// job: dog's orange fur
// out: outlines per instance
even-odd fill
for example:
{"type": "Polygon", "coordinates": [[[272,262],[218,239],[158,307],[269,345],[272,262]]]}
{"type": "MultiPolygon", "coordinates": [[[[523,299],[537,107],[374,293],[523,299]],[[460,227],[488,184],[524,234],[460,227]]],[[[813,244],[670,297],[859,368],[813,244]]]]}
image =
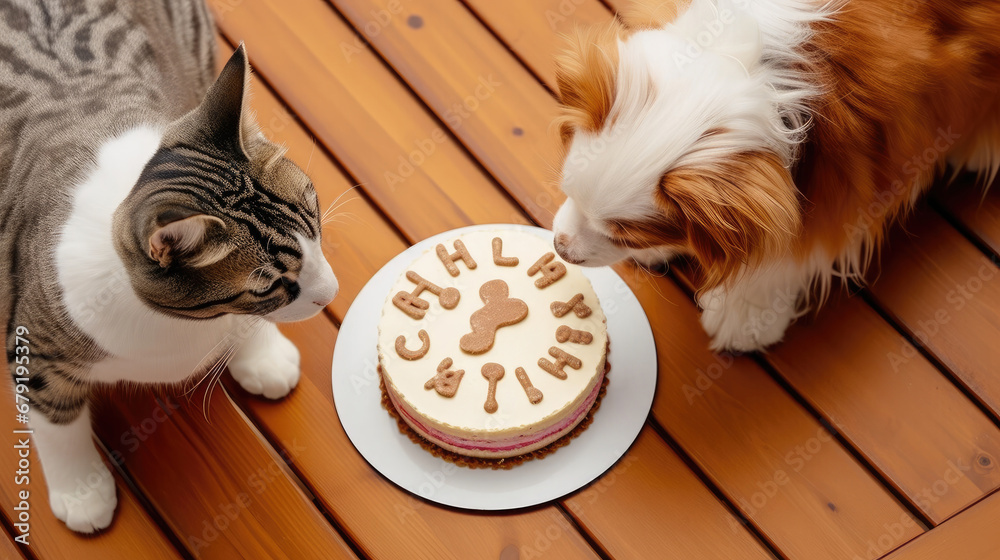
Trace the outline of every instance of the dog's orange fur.
{"type": "MultiPolygon", "coordinates": [[[[839,255],[861,242],[865,251],[861,270],[882,239],[886,224],[908,210],[918,191],[926,187],[943,166],[947,150],[939,150],[945,142],[934,142],[943,133],[958,134],[969,143],[976,133],[999,137],[997,96],[1000,89],[1000,41],[997,37],[1000,3],[949,0],[901,4],[894,0],[849,1],[832,22],[817,24],[817,33],[809,46],[816,59],[813,70],[827,89],[816,105],[816,118],[794,179],[807,202],[804,236],[798,248],[801,253],[822,246],[829,255],[839,255]],[[922,171],[911,163],[914,157],[923,157],[927,150],[936,151],[936,162],[922,171]]],[[[970,156],[957,151],[958,158],[970,156]]]]}
{"type": "MultiPolygon", "coordinates": [[[[743,264],[756,262],[783,251],[775,242],[786,243],[804,260],[820,249],[847,274],[862,273],[883,237],[886,225],[904,213],[944,166],[946,154],[965,164],[985,142],[991,142],[993,155],[1000,154],[1000,1],[940,0],[902,4],[897,0],[848,0],[829,21],[814,24],[815,35],[805,47],[812,62],[803,69],[823,85],[823,94],[813,102],[813,123],[791,178],[772,156],[742,153],[740,167],[721,161],[712,169],[671,170],[663,179],[662,190],[667,199],[658,203],[664,215],[643,224],[608,224],[619,244],[638,248],[675,242],[679,231],[684,231],[685,243],[707,270],[709,286],[725,281],[743,264]],[[757,184],[791,211],[763,213],[747,201],[734,200],[731,208],[714,212],[696,208],[724,192],[724,181],[757,184]],[[932,154],[934,163],[922,169],[912,161],[932,154]],[[959,139],[945,149],[941,146],[955,134],[959,139]]],[[[615,41],[637,30],[655,28],[671,21],[685,10],[690,0],[637,1],[609,24],[577,32],[559,63],[558,83],[564,112],[559,120],[564,138],[570,139],[574,130],[597,131],[612,110],[617,64],[615,41]]]]}

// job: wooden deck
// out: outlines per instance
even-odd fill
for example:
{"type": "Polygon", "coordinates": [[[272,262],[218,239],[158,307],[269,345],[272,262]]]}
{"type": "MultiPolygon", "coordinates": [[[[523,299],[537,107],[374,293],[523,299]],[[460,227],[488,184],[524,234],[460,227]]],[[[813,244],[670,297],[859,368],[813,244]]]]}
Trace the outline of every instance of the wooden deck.
{"type": "MultiPolygon", "coordinates": [[[[512,222],[549,226],[562,197],[554,180],[560,151],[550,122],[555,113],[553,52],[558,48],[557,33],[611,17],[616,0],[213,0],[222,52],[245,40],[256,75],[253,103],[262,125],[314,179],[324,206],[358,184],[342,221],[327,228],[325,248],[343,289],[326,314],[283,329],[303,351],[303,378],[286,400],[272,403],[249,395],[229,380],[211,395],[210,422],[203,418],[202,395],[109,391],[96,407],[97,435],[118,478],[119,508],[112,528],[89,539],[68,532],[50,513],[40,472],[32,480],[31,547],[13,544],[14,477],[0,475],[0,503],[7,539],[0,539],[0,557],[49,559],[244,558],[498,559],[802,559],[983,560],[1000,558],[1000,468],[1000,186],[982,198],[965,180],[936,192],[886,246],[870,287],[848,297],[843,290],[816,316],[792,326],[785,342],[765,355],[734,357],[709,353],[684,266],[661,278],[619,266],[652,321],[659,354],[658,390],[647,424],[628,454],[599,480],[560,501],[518,512],[479,514],[445,508],[415,498],[378,475],[353,448],[339,423],[331,391],[331,356],[341,320],[358,291],[383,264],[410,244],[442,231],[475,223],[512,222]]],[[[15,453],[0,453],[0,473],[16,471],[15,453]]],[[[3,414],[0,429],[15,429],[12,415],[3,414]]]]}

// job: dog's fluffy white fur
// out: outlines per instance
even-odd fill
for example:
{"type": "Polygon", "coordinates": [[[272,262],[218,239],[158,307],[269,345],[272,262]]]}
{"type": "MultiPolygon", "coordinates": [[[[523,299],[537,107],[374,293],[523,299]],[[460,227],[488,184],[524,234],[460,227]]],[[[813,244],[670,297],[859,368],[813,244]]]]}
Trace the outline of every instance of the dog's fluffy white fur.
{"type": "Polygon", "coordinates": [[[680,0],[637,2],[606,26],[577,30],[560,60],[558,77],[563,113],[558,122],[567,150],[562,170],[562,188],[568,198],[555,217],[556,249],[567,261],[601,267],[630,257],[649,265],[682,253],[692,255],[706,274],[699,300],[713,349],[757,350],[779,341],[790,322],[807,308],[812,294],[823,300],[835,275],[861,277],[890,220],[909,209],[939,171],[937,163],[910,173],[905,164],[947,130],[959,138],[935,156],[940,163],[949,157],[992,178],[1000,161],[1000,106],[995,95],[1000,82],[1000,39],[982,23],[984,15],[1000,19],[1000,8],[949,0],[902,14],[892,0],[854,0],[843,5],[791,0],[680,0]],[[958,101],[987,108],[984,115],[948,106],[958,101]],[[941,27],[960,27],[946,40],[941,27]],[[935,80],[957,81],[942,89],[935,80]],[[872,203],[882,204],[873,217],[872,203]]]}

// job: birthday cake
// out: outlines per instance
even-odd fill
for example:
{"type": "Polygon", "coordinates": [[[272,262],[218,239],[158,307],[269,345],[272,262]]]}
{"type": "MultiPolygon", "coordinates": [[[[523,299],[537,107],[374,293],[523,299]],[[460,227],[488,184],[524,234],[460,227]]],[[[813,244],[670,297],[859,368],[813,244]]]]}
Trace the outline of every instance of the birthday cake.
{"type": "Polygon", "coordinates": [[[468,233],[437,244],[410,264],[393,285],[383,307],[378,336],[379,365],[387,408],[419,438],[459,456],[488,459],[512,458],[546,448],[584,424],[603,389],[608,345],[605,316],[592,286],[579,267],[563,261],[551,251],[551,241],[525,231],[501,230],[468,233]]]}

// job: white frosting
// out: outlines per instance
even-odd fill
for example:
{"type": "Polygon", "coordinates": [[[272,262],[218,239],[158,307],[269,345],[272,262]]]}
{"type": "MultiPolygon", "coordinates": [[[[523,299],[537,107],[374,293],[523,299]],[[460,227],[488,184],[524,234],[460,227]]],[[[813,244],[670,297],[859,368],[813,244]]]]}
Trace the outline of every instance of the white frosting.
{"type": "MultiPolygon", "coordinates": [[[[533,432],[549,426],[573,412],[583,401],[603,374],[607,343],[605,318],[593,288],[579,267],[562,261],[568,270],[565,276],[543,289],[534,286],[541,273],[529,278],[527,269],[552,249],[550,242],[533,234],[516,231],[484,231],[459,236],[478,266],[470,271],[461,260],[455,261],[461,274],[452,278],[432,247],[407,268],[442,288],[455,287],[462,295],[456,308],[446,311],[429,290],[419,296],[431,304],[424,318],[416,321],[393,304],[392,297],[400,291],[412,292],[416,285],[402,274],[390,291],[383,308],[379,331],[379,358],[388,390],[404,401],[408,409],[431,428],[466,437],[481,436],[486,439],[533,432]],[[498,329],[493,347],[481,355],[471,355],[460,350],[459,339],[471,330],[470,315],[484,306],[478,291],[483,284],[496,278],[507,282],[510,297],[525,301],[530,312],[520,323],[498,329]],[[452,370],[465,370],[455,397],[447,398],[423,385],[437,373],[437,367],[445,357],[453,360],[452,370]],[[538,367],[539,357],[555,362],[548,349],[554,345],[584,362],[579,370],[566,366],[567,379],[561,380],[538,367]],[[482,366],[490,361],[501,364],[506,372],[496,386],[497,412],[490,414],[484,409],[489,383],[481,374],[482,366]],[[584,294],[584,301],[593,311],[588,318],[580,318],[571,312],[558,319],[549,309],[553,301],[565,302],[578,293],[584,294]],[[422,359],[407,361],[396,354],[395,341],[398,335],[405,336],[408,350],[420,349],[421,343],[417,333],[423,328],[430,336],[430,349],[422,359]],[[593,341],[587,345],[570,342],[558,343],[555,332],[561,324],[593,334],[593,341]],[[539,403],[531,404],[515,373],[516,367],[524,367],[532,384],[545,395],[539,403]],[[497,236],[503,240],[503,257],[518,257],[518,266],[506,267],[493,264],[492,241],[497,236]]],[[[443,243],[449,254],[454,252],[454,239],[443,243]]]]}

